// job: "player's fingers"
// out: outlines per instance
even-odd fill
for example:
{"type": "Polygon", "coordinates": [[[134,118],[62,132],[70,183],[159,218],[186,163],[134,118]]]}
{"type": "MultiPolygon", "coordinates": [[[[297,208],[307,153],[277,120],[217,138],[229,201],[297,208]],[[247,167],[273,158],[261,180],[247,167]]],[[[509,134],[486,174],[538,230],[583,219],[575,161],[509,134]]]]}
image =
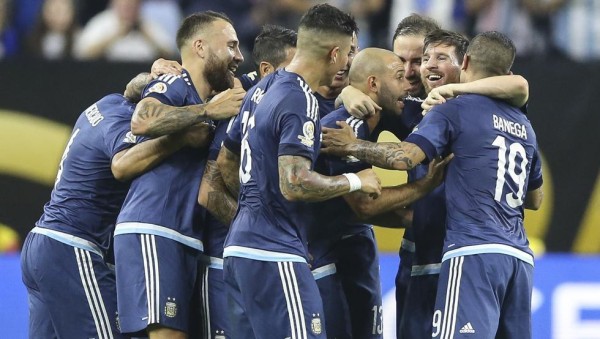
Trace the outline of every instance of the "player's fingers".
{"type": "Polygon", "coordinates": [[[344,121],[336,121],[336,125],[341,127],[342,129],[346,128],[350,128],[350,126],[344,121]]]}

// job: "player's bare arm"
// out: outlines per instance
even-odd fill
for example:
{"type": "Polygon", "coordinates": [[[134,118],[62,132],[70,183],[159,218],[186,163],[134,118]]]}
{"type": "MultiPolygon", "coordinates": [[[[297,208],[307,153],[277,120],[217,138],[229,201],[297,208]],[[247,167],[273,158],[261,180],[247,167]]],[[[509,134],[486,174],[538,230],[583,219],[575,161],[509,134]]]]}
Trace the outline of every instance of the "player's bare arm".
{"type": "Polygon", "coordinates": [[[238,197],[240,188],[239,174],[240,160],[240,156],[230,151],[226,146],[222,146],[219,152],[217,160],[217,164],[219,168],[222,178],[227,188],[233,197],[238,197]]]}
{"type": "Polygon", "coordinates": [[[448,84],[432,89],[425,101],[423,102],[422,107],[426,112],[435,106],[444,103],[446,99],[453,98],[462,94],[479,94],[507,101],[510,104],[517,107],[521,107],[527,103],[529,95],[529,86],[527,80],[523,77],[519,75],[504,75],[485,78],[465,83],[460,83],[448,84]]]}
{"type": "Polygon", "coordinates": [[[200,123],[188,128],[185,132],[160,137],[155,139],[148,140],[132,147],[121,151],[113,156],[111,163],[111,171],[116,179],[122,181],[128,181],[139,175],[144,173],[153,168],[173,153],[185,146],[200,148],[207,147],[212,137],[212,126],[205,123],[200,123]]]}
{"type": "Polygon", "coordinates": [[[383,109],[369,97],[360,90],[348,85],[342,91],[338,97],[336,98],[335,105],[337,107],[343,104],[350,114],[355,117],[362,119],[375,114],[383,109]]]}
{"type": "Polygon", "coordinates": [[[384,169],[409,170],[413,168],[425,159],[425,154],[417,145],[405,142],[397,143],[392,142],[380,143],[376,143],[357,139],[351,127],[345,122],[340,121],[336,123],[342,128],[337,129],[323,128],[323,146],[321,151],[325,154],[340,156],[352,155],[362,161],[384,169]]]}
{"type": "Polygon", "coordinates": [[[356,192],[343,196],[356,215],[359,220],[366,221],[378,215],[392,211],[402,209],[423,197],[440,185],[443,180],[445,167],[453,157],[453,153],[445,158],[437,158],[430,162],[427,175],[416,181],[391,187],[383,187],[381,196],[377,199],[372,199],[366,195],[358,192],[356,192]]]}
{"type": "Polygon", "coordinates": [[[183,107],[176,107],[164,104],[154,98],[148,97],[141,100],[136,107],[132,119],[132,132],[136,135],[144,135],[152,137],[156,137],[173,133],[180,131],[196,123],[209,120],[220,120],[228,118],[238,113],[245,93],[243,89],[236,88],[229,89],[217,95],[209,102],[205,104],[192,105],[183,107]]]}
{"type": "Polygon", "coordinates": [[[538,188],[527,192],[525,197],[524,208],[532,210],[538,210],[541,206],[543,199],[543,191],[542,186],[538,188]]]}
{"type": "MultiPolygon", "coordinates": [[[[310,169],[311,165],[310,160],[301,156],[295,156],[287,155],[278,157],[279,179],[279,183],[280,189],[284,197],[290,201],[301,201],[316,202],[326,200],[343,195],[356,188],[351,186],[350,178],[344,175],[334,176],[331,177],[322,175],[310,169]]],[[[371,169],[367,169],[355,174],[351,174],[358,180],[359,190],[377,197],[381,194],[380,180],[371,169]]]]}
{"type": "Polygon", "coordinates": [[[198,199],[199,204],[206,208],[209,212],[221,222],[226,225],[229,225],[233,219],[237,208],[237,199],[233,197],[225,185],[217,164],[216,160],[209,160],[206,165],[200,187],[198,199]]]}
{"type": "Polygon", "coordinates": [[[395,229],[412,227],[412,219],[413,213],[410,208],[400,208],[395,210],[385,213],[374,216],[367,219],[362,220],[358,220],[357,222],[366,223],[386,228],[390,228],[395,229]]]}

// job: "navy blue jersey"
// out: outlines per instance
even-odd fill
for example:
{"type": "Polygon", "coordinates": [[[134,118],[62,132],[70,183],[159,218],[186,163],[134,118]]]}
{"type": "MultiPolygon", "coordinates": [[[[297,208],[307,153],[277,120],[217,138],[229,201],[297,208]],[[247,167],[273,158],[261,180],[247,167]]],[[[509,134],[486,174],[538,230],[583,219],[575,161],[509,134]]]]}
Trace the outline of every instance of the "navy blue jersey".
{"type": "Polygon", "coordinates": [[[319,107],[319,111],[321,118],[325,117],[327,115],[331,112],[335,110],[335,98],[333,99],[329,99],[324,97],[317,92],[314,92],[314,95],[318,102],[319,107]]]}
{"type": "MultiPolygon", "coordinates": [[[[365,169],[372,168],[370,164],[363,162],[352,156],[340,157],[325,155],[320,155],[317,161],[316,170],[323,175],[332,176],[340,175],[344,173],[356,173],[365,169]]],[[[372,226],[363,224],[349,224],[349,220],[355,215],[348,206],[340,211],[339,205],[347,205],[343,197],[338,197],[333,199],[319,203],[319,209],[327,212],[321,214],[334,215],[339,215],[340,212],[345,210],[349,213],[344,213],[345,219],[338,226],[339,236],[356,234],[372,226]],[[327,205],[332,207],[325,208],[327,205]]],[[[365,120],[352,117],[344,107],[341,107],[321,119],[321,126],[331,128],[340,128],[336,124],[337,121],[344,121],[352,127],[355,135],[359,139],[364,140],[368,140],[370,135],[369,127],[365,120]]],[[[319,217],[318,224],[318,228],[324,228],[323,219],[319,217]]]]}
{"type": "Polygon", "coordinates": [[[247,91],[241,106],[240,113],[235,117],[233,122],[227,131],[227,135],[222,144],[230,151],[238,155],[240,154],[242,135],[242,118],[247,114],[253,113],[258,102],[273,82],[275,78],[275,73],[271,73],[262,79],[254,86],[247,91]]]}
{"type": "Polygon", "coordinates": [[[70,139],[63,154],[59,167],[56,182],[49,201],[44,207],[44,213],[36,224],[40,227],[59,231],[82,238],[95,244],[102,252],[107,250],[118,213],[126,194],[129,185],[115,180],[111,170],[111,160],[114,155],[135,143],[135,138],[130,131],[130,122],[135,106],[119,94],[112,94],[103,98],[85,110],[77,120],[70,139]]]}
{"type": "Polygon", "coordinates": [[[523,204],[526,191],[538,188],[542,185],[541,161],[538,156],[536,136],[527,117],[519,110],[501,101],[478,95],[469,94],[460,96],[432,109],[406,141],[417,144],[431,160],[436,155],[452,152],[456,156],[448,166],[446,180],[447,226],[443,260],[459,255],[482,253],[500,253],[515,256],[533,265],[533,259],[523,225],[523,204]]]}
{"type": "Polygon", "coordinates": [[[256,71],[253,71],[243,75],[239,77],[239,79],[242,85],[242,88],[246,91],[248,91],[254,86],[261,80],[258,75],[256,71]]]}
{"type": "Polygon", "coordinates": [[[307,202],[291,202],[284,198],[279,187],[278,157],[288,155],[306,157],[313,165],[320,149],[321,131],[317,101],[305,81],[297,74],[281,70],[275,73],[274,82],[263,95],[254,95],[252,100],[257,103],[255,112],[242,112],[242,129],[243,135],[241,148],[240,181],[241,182],[238,211],[226,240],[224,256],[235,256],[258,260],[277,261],[306,261],[307,254],[306,245],[307,225],[311,225],[313,215],[311,207],[307,202]]]}
{"type": "MultiPolygon", "coordinates": [[[[202,210],[197,202],[198,191],[205,162],[207,152],[189,147],[184,147],[173,154],[163,162],[150,171],[137,178],[132,182],[131,187],[118,218],[115,234],[137,233],[152,234],[168,238],[197,249],[202,250],[202,210]]],[[[152,97],[167,105],[182,106],[202,103],[200,98],[186,70],[180,76],[164,75],[153,81],[144,89],[143,97],[152,97]]]]}
{"type": "MultiPolygon", "coordinates": [[[[205,246],[204,253],[209,256],[222,258],[223,248],[224,241],[229,230],[229,226],[224,224],[209,213],[206,213],[204,243],[205,246]]],[[[226,120],[222,120],[218,122],[214,133],[214,137],[209,148],[207,160],[211,161],[216,161],[224,140],[227,135],[227,131],[233,123],[235,119],[231,118],[226,120]]]]}

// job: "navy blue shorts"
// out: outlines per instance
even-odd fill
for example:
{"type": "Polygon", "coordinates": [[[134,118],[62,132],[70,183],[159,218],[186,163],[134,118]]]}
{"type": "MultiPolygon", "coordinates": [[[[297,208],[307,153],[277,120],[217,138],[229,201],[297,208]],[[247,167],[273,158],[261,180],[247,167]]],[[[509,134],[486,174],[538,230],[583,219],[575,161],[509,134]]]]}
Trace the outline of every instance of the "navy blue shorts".
{"type": "Polygon", "coordinates": [[[296,262],[278,262],[262,261],[236,257],[225,257],[224,262],[224,274],[228,299],[228,307],[230,323],[230,332],[229,337],[239,339],[252,338],[327,338],[322,300],[315,280],[309,268],[308,264],[296,262]]]}
{"type": "Polygon", "coordinates": [[[502,254],[476,254],[451,258],[442,263],[438,286],[435,310],[432,323],[433,327],[432,337],[444,339],[455,338],[480,338],[527,339],[531,338],[531,303],[533,266],[513,256],[502,254]]]}
{"type": "Polygon", "coordinates": [[[399,336],[403,331],[401,327],[405,304],[406,304],[406,295],[411,278],[411,274],[414,254],[415,250],[415,245],[413,242],[403,239],[399,255],[400,257],[400,261],[398,270],[395,281],[396,307],[396,333],[398,339],[403,338],[399,336]]]}
{"type": "Polygon", "coordinates": [[[382,338],[383,329],[382,320],[383,315],[378,251],[376,242],[372,228],[366,228],[359,233],[345,237],[336,245],[335,250],[338,260],[337,265],[337,274],[340,278],[348,303],[352,328],[353,338],[382,338]]]}
{"type": "Polygon", "coordinates": [[[329,338],[335,338],[339,339],[352,338],[350,319],[350,315],[348,307],[346,295],[344,292],[340,279],[336,272],[336,265],[333,263],[313,269],[312,272],[317,284],[323,303],[327,334],[329,338]]]}
{"type": "Polygon", "coordinates": [[[201,312],[199,262],[200,252],[197,250],[170,239],[150,234],[123,234],[115,236],[115,253],[119,319],[122,333],[138,333],[151,324],[157,324],[188,333],[198,333],[199,329],[195,328],[201,324],[201,312]]]}
{"type": "Polygon", "coordinates": [[[203,269],[202,286],[203,316],[203,320],[204,338],[217,339],[224,339],[229,332],[229,321],[227,311],[227,298],[223,272],[223,262],[222,258],[204,257],[207,261],[203,269]]]}
{"type": "Polygon", "coordinates": [[[427,274],[425,275],[415,275],[411,276],[406,295],[404,309],[401,320],[400,329],[401,332],[397,333],[397,337],[406,339],[415,338],[430,338],[432,331],[432,319],[434,311],[439,274],[427,274]]]}
{"type": "Polygon", "coordinates": [[[25,241],[21,255],[22,278],[28,292],[29,312],[29,338],[124,338],[119,332],[117,326],[117,308],[115,274],[99,254],[65,244],[42,234],[29,233],[25,241]]]}

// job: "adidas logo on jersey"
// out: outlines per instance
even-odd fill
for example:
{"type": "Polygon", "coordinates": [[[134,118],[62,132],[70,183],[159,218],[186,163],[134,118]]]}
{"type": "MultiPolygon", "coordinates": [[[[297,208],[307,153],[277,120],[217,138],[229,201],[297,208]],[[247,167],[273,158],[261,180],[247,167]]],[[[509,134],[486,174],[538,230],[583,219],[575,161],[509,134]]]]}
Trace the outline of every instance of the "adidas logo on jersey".
{"type": "Polygon", "coordinates": [[[459,332],[460,333],[475,333],[475,331],[470,322],[469,322],[461,328],[459,332]]]}

